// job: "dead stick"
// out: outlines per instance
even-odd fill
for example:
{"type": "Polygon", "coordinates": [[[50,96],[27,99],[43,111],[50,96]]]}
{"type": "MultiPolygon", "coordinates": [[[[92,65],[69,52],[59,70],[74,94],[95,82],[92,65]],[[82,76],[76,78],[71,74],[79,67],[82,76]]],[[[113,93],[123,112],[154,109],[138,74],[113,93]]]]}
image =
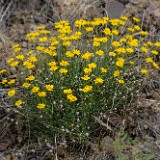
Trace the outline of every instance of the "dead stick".
{"type": "Polygon", "coordinates": [[[114,131],[112,129],[108,124],[107,122],[107,124],[105,123],[97,117],[96,116],[92,116],[95,120],[97,122],[102,126],[106,128],[111,131],[114,131]]]}

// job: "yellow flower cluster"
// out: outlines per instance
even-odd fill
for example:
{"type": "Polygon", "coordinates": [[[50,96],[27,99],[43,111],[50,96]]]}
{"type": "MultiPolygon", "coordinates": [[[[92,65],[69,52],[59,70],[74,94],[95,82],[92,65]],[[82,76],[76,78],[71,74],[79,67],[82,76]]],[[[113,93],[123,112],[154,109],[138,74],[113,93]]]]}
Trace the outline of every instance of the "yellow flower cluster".
{"type": "Polygon", "coordinates": [[[58,68],[57,63],[54,61],[52,61],[48,63],[49,68],[50,66],[49,70],[52,71],[56,71],[58,68]]]}
{"type": "Polygon", "coordinates": [[[17,90],[13,89],[8,91],[8,95],[9,97],[13,97],[16,93],[16,91],[17,90]]]}
{"type": "Polygon", "coordinates": [[[39,39],[39,42],[43,42],[42,43],[47,41],[48,39],[46,35],[50,34],[50,31],[45,29],[45,26],[37,26],[38,31],[34,32],[31,32],[26,35],[27,39],[30,41],[36,41],[34,40],[39,39]]]}
{"type": "Polygon", "coordinates": [[[94,86],[88,85],[85,86],[85,87],[80,90],[81,91],[85,93],[87,93],[91,91],[92,91],[93,87],[94,86]]]}
{"type": "MultiPolygon", "coordinates": [[[[128,83],[126,76],[138,65],[138,59],[141,58],[141,62],[146,64],[139,68],[138,72],[143,76],[150,74],[148,67],[153,67],[159,70],[159,64],[154,60],[154,56],[158,56],[157,47],[160,47],[160,42],[143,41],[138,39],[138,36],[133,35],[139,32],[142,39],[150,34],[146,31],[142,30],[139,23],[141,20],[134,16],[132,19],[133,24],[128,27],[128,17],[123,16],[118,19],[110,19],[107,17],[99,18],[95,18],[91,21],[83,20],[85,19],[76,20],[73,27],[68,21],[63,20],[59,22],[54,23],[55,32],[54,37],[51,31],[45,29],[45,26],[37,26],[35,31],[27,34],[27,39],[35,48],[23,52],[19,44],[16,44],[12,46],[15,56],[8,58],[7,62],[12,70],[20,73],[17,79],[11,79],[1,78],[0,84],[4,85],[11,85],[11,88],[16,83],[18,78],[22,78],[19,83],[26,92],[32,96],[38,98],[37,108],[42,109],[48,106],[47,102],[50,97],[55,98],[58,92],[60,98],[58,99],[65,97],[70,102],[76,102],[82,98],[82,94],[90,92],[94,94],[96,88],[101,88],[100,90],[104,88],[106,84],[113,83],[110,87],[116,85],[123,87],[128,83]],[[119,36],[123,27],[125,31],[123,37],[119,36]],[[72,90],[69,88],[74,88],[75,96],[72,90]]],[[[17,96],[15,88],[8,91],[8,97],[17,96]]],[[[16,98],[15,106],[20,106],[23,104],[23,100],[16,98]]],[[[0,76],[7,74],[8,69],[0,69],[0,76]]]]}
{"type": "Polygon", "coordinates": [[[100,84],[98,83],[102,84],[104,80],[101,78],[99,77],[94,80],[95,84],[100,84]]]}
{"type": "Polygon", "coordinates": [[[15,102],[15,106],[17,106],[17,107],[22,105],[23,101],[20,99],[15,102]]]}
{"type": "Polygon", "coordinates": [[[64,89],[63,92],[65,94],[67,94],[67,98],[70,102],[74,102],[77,101],[77,97],[73,95],[73,91],[70,89],[64,89]]]}
{"type": "Polygon", "coordinates": [[[124,58],[119,57],[116,62],[116,66],[117,66],[121,68],[123,67],[125,61],[124,58]]]}
{"type": "Polygon", "coordinates": [[[93,53],[87,52],[82,55],[82,59],[83,59],[87,60],[91,58],[92,54],[93,53]]]}
{"type": "Polygon", "coordinates": [[[7,70],[5,69],[1,69],[0,72],[0,74],[3,74],[7,72],[7,70]]]}
{"type": "Polygon", "coordinates": [[[49,84],[44,87],[48,90],[46,91],[53,91],[54,87],[54,85],[50,84],[49,84]]]}
{"type": "Polygon", "coordinates": [[[109,17],[104,17],[102,18],[94,18],[94,20],[92,21],[88,21],[83,19],[77,20],[75,21],[74,26],[78,28],[85,27],[89,26],[90,25],[93,27],[101,25],[105,25],[109,19],[107,18],[109,17]]]}
{"type": "Polygon", "coordinates": [[[41,103],[37,105],[37,108],[40,109],[44,109],[46,105],[43,103],[41,103]]]}

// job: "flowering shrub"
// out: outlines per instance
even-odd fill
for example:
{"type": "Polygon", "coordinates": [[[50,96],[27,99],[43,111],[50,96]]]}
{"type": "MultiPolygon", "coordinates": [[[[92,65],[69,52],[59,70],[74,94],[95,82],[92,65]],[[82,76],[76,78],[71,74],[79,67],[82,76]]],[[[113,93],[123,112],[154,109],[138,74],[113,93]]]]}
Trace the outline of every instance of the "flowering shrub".
{"type": "Polygon", "coordinates": [[[139,25],[139,18],[133,17],[131,24],[126,16],[119,19],[110,19],[105,17],[101,18],[96,18],[92,21],[80,19],[75,21],[72,27],[68,21],[61,21],[53,24],[54,31],[45,30],[45,26],[38,26],[36,30],[27,34],[28,44],[28,50],[22,50],[19,44],[12,46],[15,55],[7,59],[8,69],[3,67],[0,71],[2,87],[9,87],[8,95],[20,114],[26,117],[29,123],[32,133],[38,135],[67,135],[73,140],[77,140],[81,142],[93,132],[95,125],[92,116],[110,109],[115,109],[120,110],[124,104],[128,102],[135,94],[139,86],[149,76],[153,69],[159,70],[159,66],[154,60],[154,56],[159,53],[155,50],[160,46],[160,42],[152,42],[148,40],[148,32],[142,30],[139,25]],[[12,72],[17,77],[13,79],[3,78],[8,72],[12,72]]]}

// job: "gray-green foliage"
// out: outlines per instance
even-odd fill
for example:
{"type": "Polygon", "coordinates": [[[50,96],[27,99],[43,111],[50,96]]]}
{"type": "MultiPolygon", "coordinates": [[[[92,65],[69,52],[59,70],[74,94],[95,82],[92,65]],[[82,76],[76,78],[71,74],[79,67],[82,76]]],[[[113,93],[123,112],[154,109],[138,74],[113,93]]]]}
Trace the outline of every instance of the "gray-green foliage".
{"type": "Polygon", "coordinates": [[[114,151],[117,159],[120,160],[153,160],[156,156],[156,152],[153,147],[153,143],[148,139],[147,138],[145,142],[141,142],[140,140],[136,139],[133,140],[129,135],[122,130],[119,133],[117,140],[116,138],[113,144],[114,148],[114,151]]]}

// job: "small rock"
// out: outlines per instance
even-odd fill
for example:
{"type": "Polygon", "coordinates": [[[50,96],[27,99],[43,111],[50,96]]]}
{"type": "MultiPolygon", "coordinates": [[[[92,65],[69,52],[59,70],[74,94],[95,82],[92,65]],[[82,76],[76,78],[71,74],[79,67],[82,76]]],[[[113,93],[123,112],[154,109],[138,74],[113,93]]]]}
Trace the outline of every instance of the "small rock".
{"type": "Polygon", "coordinates": [[[111,137],[107,136],[105,137],[104,137],[101,143],[101,147],[100,145],[102,151],[109,152],[111,149],[112,151],[113,145],[113,139],[111,137]]]}
{"type": "Polygon", "coordinates": [[[121,3],[115,0],[111,0],[113,1],[108,1],[110,2],[106,3],[106,8],[105,8],[108,14],[108,17],[111,18],[119,18],[122,14],[124,10],[124,5],[121,3]]]}
{"type": "Polygon", "coordinates": [[[36,23],[45,24],[47,23],[47,19],[44,17],[35,17],[35,19],[34,19],[36,23]]]}
{"type": "Polygon", "coordinates": [[[9,145],[9,143],[0,143],[0,151],[5,151],[9,145]]]}
{"type": "Polygon", "coordinates": [[[132,0],[118,0],[119,2],[125,5],[126,4],[130,2],[132,0]]]}
{"type": "Polygon", "coordinates": [[[22,46],[23,48],[27,48],[27,42],[23,41],[22,46]]]}
{"type": "Polygon", "coordinates": [[[85,10],[83,12],[83,16],[81,16],[85,19],[86,18],[101,17],[100,11],[98,10],[96,6],[92,6],[85,8],[85,10]]]}

